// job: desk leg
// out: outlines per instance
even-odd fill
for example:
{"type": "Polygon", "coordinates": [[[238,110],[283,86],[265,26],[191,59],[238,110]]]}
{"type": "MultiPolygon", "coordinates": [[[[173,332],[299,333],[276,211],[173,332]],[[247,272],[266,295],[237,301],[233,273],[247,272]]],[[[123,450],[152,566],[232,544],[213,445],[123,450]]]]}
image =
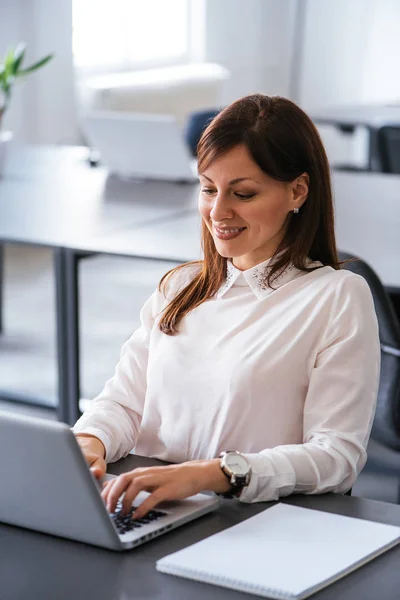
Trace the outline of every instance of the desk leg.
{"type": "Polygon", "coordinates": [[[378,130],[374,127],[368,127],[369,137],[369,145],[368,154],[369,152],[368,162],[369,170],[375,172],[382,172],[382,162],[380,154],[380,150],[378,140],[378,130]]]}
{"type": "Polygon", "coordinates": [[[3,284],[4,270],[3,266],[4,258],[4,250],[3,245],[0,244],[0,335],[3,331],[3,284]]]}
{"type": "Polygon", "coordinates": [[[79,364],[79,315],[78,292],[78,269],[79,255],[73,251],[63,248],[57,248],[55,252],[54,262],[55,270],[56,292],[57,334],[57,349],[59,392],[58,415],[59,420],[72,425],[76,422],[80,415],[79,407],[80,389],[79,364]]]}

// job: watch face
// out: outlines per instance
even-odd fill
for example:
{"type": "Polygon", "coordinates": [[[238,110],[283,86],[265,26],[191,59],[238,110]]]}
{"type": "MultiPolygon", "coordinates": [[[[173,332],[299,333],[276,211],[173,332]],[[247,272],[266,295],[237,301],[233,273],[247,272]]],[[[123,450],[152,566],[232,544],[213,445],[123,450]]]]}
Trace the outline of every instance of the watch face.
{"type": "Polygon", "coordinates": [[[227,467],[236,475],[243,476],[247,475],[249,471],[249,466],[248,462],[246,458],[239,454],[232,453],[228,453],[225,459],[227,467]]]}

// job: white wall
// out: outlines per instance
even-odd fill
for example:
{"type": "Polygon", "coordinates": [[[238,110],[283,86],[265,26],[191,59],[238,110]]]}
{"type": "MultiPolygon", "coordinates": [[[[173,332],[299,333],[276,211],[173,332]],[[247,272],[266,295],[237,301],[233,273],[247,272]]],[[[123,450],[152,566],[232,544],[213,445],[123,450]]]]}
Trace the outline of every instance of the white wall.
{"type": "Polygon", "coordinates": [[[361,91],[361,101],[366,102],[393,102],[400,103],[400,77],[399,68],[400,46],[400,2],[396,0],[367,0],[367,12],[369,20],[368,35],[364,45],[364,67],[361,91]]]}
{"type": "Polygon", "coordinates": [[[15,91],[10,110],[6,115],[4,126],[13,130],[16,141],[38,143],[75,143],[79,138],[77,130],[75,114],[74,85],[72,55],[72,41],[71,36],[72,24],[71,0],[0,0],[0,53],[3,55],[7,47],[16,45],[20,41],[25,41],[28,45],[26,60],[27,65],[54,51],[55,59],[41,70],[31,75],[21,84],[14,86],[15,91]]]}
{"type": "MultiPolygon", "coordinates": [[[[302,55],[299,84],[299,102],[308,113],[326,108],[364,103],[381,103],[400,102],[400,82],[398,60],[400,53],[400,2],[396,0],[305,0],[305,23],[302,36],[302,55]]],[[[349,161],[361,165],[365,163],[367,150],[367,137],[365,131],[359,131],[354,137],[342,136],[330,127],[320,127],[331,160],[349,161]]]]}
{"type": "Polygon", "coordinates": [[[295,13],[298,0],[206,0],[205,17],[205,30],[204,60],[221,64],[231,72],[232,76],[225,88],[222,105],[247,94],[258,92],[272,94],[289,95],[295,13]]]}
{"type": "Polygon", "coordinates": [[[299,97],[302,105],[306,110],[310,110],[343,104],[355,104],[360,101],[365,55],[365,48],[364,43],[368,22],[365,6],[369,0],[312,0],[305,0],[305,24],[303,32],[303,45],[299,97]]]}
{"type": "Polygon", "coordinates": [[[303,34],[303,51],[301,71],[300,92],[301,103],[306,110],[320,109],[326,107],[364,103],[400,101],[400,79],[398,75],[400,50],[400,2],[396,0],[305,0],[306,16],[303,34]]]}

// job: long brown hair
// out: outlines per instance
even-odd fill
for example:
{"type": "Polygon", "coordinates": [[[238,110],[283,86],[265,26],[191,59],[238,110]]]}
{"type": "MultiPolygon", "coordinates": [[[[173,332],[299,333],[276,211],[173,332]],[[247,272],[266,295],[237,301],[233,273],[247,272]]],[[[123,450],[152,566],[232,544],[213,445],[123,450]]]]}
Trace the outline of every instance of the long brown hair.
{"type": "MultiPolygon", "coordinates": [[[[198,168],[200,174],[215,160],[236,146],[245,144],[255,162],[270,177],[283,182],[291,182],[305,172],[309,175],[309,189],[307,198],[298,215],[289,214],[284,238],[275,252],[268,278],[268,285],[291,263],[298,269],[307,271],[307,257],[337,269],[341,267],[337,255],[334,230],[334,215],[329,165],[323,144],[316,128],[309,117],[292,101],[278,96],[272,97],[256,94],[239,99],[220,112],[206,128],[197,146],[198,168]]],[[[203,260],[178,266],[167,273],[160,281],[160,290],[165,291],[170,275],[190,264],[197,264],[199,269],[188,284],[174,297],[163,312],[159,324],[160,330],[169,335],[177,334],[179,323],[187,313],[213,296],[221,286],[226,276],[226,259],[217,253],[211,233],[203,221],[202,234],[203,260]]]]}

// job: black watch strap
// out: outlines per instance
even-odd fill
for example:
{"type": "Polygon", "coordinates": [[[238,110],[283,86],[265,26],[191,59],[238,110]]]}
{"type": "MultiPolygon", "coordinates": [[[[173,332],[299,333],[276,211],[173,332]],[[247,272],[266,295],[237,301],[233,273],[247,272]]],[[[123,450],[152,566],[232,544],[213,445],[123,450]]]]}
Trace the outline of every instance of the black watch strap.
{"type": "Polygon", "coordinates": [[[224,493],[220,493],[216,492],[216,495],[225,499],[234,499],[239,497],[241,490],[242,492],[243,487],[236,489],[232,486],[231,485],[231,489],[227,492],[224,493]]]}

